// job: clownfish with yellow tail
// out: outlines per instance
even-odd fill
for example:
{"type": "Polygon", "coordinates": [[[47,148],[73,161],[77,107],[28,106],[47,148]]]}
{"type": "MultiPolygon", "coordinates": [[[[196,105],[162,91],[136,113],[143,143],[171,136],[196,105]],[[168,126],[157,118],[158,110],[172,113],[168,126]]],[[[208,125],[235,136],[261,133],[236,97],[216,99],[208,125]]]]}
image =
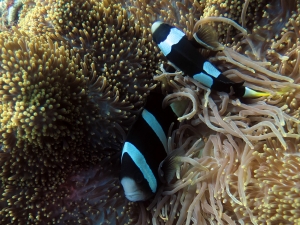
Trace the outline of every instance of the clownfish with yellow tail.
{"type": "Polygon", "coordinates": [[[177,69],[196,80],[205,86],[211,89],[222,92],[231,93],[232,89],[234,91],[234,95],[238,97],[251,98],[259,97],[264,96],[268,96],[269,93],[258,92],[247,87],[243,86],[243,82],[239,83],[235,83],[222,74],[217,68],[203,57],[195,47],[194,45],[181,30],[168,24],[164,23],[160,21],[156,21],[151,28],[152,33],[154,42],[158,45],[162,52],[172,65],[177,69]]]}
{"type": "Polygon", "coordinates": [[[150,92],[145,105],[141,113],[131,128],[122,149],[120,181],[123,187],[126,198],[131,201],[145,201],[155,194],[161,184],[170,182],[174,175],[179,162],[176,157],[184,154],[183,150],[179,149],[175,150],[167,156],[167,139],[168,131],[172,123],[176,123],[177,119],[170,106],[163,109],[162,104],[164,97],[161,93],[150,92]]]}

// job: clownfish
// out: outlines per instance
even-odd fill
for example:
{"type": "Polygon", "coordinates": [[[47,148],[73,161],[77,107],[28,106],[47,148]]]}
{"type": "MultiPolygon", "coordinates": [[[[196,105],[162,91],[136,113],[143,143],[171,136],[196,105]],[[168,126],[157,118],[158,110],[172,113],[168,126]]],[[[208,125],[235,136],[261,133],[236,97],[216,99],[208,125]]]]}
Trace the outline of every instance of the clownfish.
{"type": "Polygon", "coordinates": [[[126,198],[131,201],[143,201],[147,200],[156,193],[157,190],[162,183],[170,182],[175,173],[175,170],[178,163],[176,163],[176,155],[180,155],[184,154],[181,149],[175,150],[167,156],[167,135],[171,124],[176,122],[177,118],[170,106],[163,109],[162,104],[164,97],[161,93],[150,92],[145,105],[141,113],[131,128],[123,146],[121,160],[121,165],[120,180],[123,187],[126,198]]]}
{"type": "Polygon", "coordinates": [[[237,83],[233,82],[225,76],[211,63],[204,58],[195,47],[193,43],[188,39],[184,32],[175,27],[165,23],[157,21],[152,24],[151,30],[153,37],[154,42],[156,43],[164,55],[173,66],[180,71],[196,80],[205,86],[209,88],[217,91],[231,93],[232,88],[236,97],[258,97],[270,95],[268,93],[258,92],[242,85],[245,82],[237,83]]]}

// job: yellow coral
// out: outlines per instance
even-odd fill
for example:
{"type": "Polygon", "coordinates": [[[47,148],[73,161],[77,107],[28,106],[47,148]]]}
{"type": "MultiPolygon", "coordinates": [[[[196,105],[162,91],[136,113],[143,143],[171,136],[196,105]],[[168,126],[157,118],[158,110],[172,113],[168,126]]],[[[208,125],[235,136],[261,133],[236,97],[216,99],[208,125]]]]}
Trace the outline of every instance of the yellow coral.
{"type": "MultiPolygon", "coordinates": [[[[104,160],[120,148],[127,130],[132,123],[148,92],[154,84],[151,78],[156,64],[160,60],[155,58],[155,49],[151,42],[151,37],[144,34],[142,28],[128,16],[122,5],[112,1],[96,2],[92,1],[83,5],[59,1],[44,1],[32,3],[28,1],[23,8],[27,14],[21,14],[20,27],[0,34],[1,56],[1,98],[0,111],[2,115],[1,124],[1,149],[0,154],[2,197],[0,203],[2,207],[0,220],[4,223],[11,221],[15,223],[23,223],[27,220],[37,224],[41,221],[78,221],[80,217],[78,212],[81,201],[85,201],[86,212],[93,214],[93,205],[98,204],[96,221],[105,222],[110,218],[127,223],[130,219],[131,213],[121,213],[132,205],[122,200],[122,195],[110,194],[121,191],[116,170],[111,173],[118,160],[105,164],[104,160]],[[57,203],[63,200],[72,201],[73,206],[65,210],[65,218],[61,210],[53,211],[57,203]],[[90,171],[92,182],[86,181],[82,190],[79,185],[86,176],[86,171],[90,171]],[[93,198],[84,199],[86,193],[93,195],[100,194],[101,202],[93,201],[93,198]],[[78,16],[77,20],[66,10],[59,9],[70,6],[73,14],[78,16]],[[112,209],[104,215],[100,213],[110,203],[112,209]],[[105,187],[97,189],[85,188],[85,184],[105,187]],[[92,183],[98,180],[102,182],[96,184],[92,183]],[[40,201],[47,201],[46,206],[40,201]],[[13,208],[7,208],[13,203],[13,208]],[[112,174],[107,178],[105,174],[112,174]],[[97,165],[101,162],[103,167],[97,165]]],[[[88,217],[81,220],[88,221],[88,217]]]]}
{"type": "Polygon", "coordinates": [[[49,138],[53,140],[70,136],[77,136],[77,133],[82,133],[82,128],[78,129],[85,122],[78,120],[80,111],[75,109],[83,105],[87,101],[86,90],[87,86],[83,75],[76,63],[75,57],[70,57],[70,52],[65,50],[63,46],[59,47],[56,42],[54,45],[51,39],[46,40],[43,38],[25,36],[16,32],[13,38],[2,35],[0,40],[2,48],[1,53],[1,68],[3,72],[0,79],[1,89],[1,107],[0,109],[2,117],[1,124],[1,131],[5,148],[22,147],[22,142],[26,141],[41,148],[45,148],[45,140],[49,138]],[[76,132],[74,124],[79,125],[76,132]]]}
{"type": "MultiPolygon", "coordinates": [[[[136,22],[133,17],[128,17],[126,9],[122,7],[122,4],[108,1],[79,1],[75,2],[63,1],[49,1],[48,4],[52,7],[45,7],[44,4],[37,2],[36,7],[32,8],[20,22],[22,29],[36,35],[48,35],[55,40],[63,42],[87,61],[87,68],[90,69],[90,63],[94,63],[97,76],[103,76],[107,78],[108,84],[118,88],[122,101],[129,93],[129,98],[136,102],[141,101],[149,87],[153,86],[152,74],[157,66],[158,59],[154,55],[159,51],[152,45],[152,38],[143,29],[137,20],[136,22]],[[39,11],[45,14],[37,13],[39,11]]],[[[26,4],[30,7],[29,3],[26,4]]]]}

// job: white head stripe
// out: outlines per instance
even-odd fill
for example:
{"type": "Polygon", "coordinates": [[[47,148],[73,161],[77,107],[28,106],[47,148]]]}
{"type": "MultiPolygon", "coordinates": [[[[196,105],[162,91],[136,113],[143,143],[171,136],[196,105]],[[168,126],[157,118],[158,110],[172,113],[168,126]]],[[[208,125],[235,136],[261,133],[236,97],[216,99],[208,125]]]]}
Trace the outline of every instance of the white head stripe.
{"type": "Polygon", "coordinates": [[[147,181],[153,193],[155,193],[157,189],[157,182],[155,177],[152,171],[146,161],[144,157],[141,153],[134,145],[129,142],[125,142],[122,152],[122,158],[124,153],[127,152],[131,158],[140,170],[147,181]]]}
{"type": "Polygon", "coordinates": [[[208,74],[216,78],[218,78],[218,77],[221,73],[218,69],[209,62],[207,61],[205,61],[203,65],[203,70],[208,74]]]}
{"type": "Polygon", "coordinates": [[[194,79],[198,81],[204,85],[209,88],[211,88],[212,84],[213,84],[213,80],[210,76],[206,74],[201,72],[202,73],[195,74],[193,77],[194,79]]]}
{"type": "Polygon", "coordinates": [[[179,42],[185,34],[183,32],[176,28],[171,28],[169,35],[168,35],[164,41],[159,44],[158,45],[161,50],[166,57],[171,51],[171,47],[179,42]]]}
{"type": "Polygon", "coordinates": [[[156,119],[148,110],[144,109],[142,113],[142,116],[143,118],[152,129],[160,140],[164,147],[166,152],[167,152],[167,139],[165,133],[162,128],[158,121],[156,119]]]}
{"type": "Polygon", "coordinates": [[[151,27],[151,29],[152,35],[162,23],[161,21],[157,21],[153,23],[151,27]]]}

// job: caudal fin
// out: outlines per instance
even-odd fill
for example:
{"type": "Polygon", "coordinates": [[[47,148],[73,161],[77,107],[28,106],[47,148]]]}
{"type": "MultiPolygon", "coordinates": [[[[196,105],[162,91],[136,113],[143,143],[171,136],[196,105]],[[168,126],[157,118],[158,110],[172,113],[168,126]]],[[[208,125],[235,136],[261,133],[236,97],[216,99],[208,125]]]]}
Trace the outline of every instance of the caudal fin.
{"type": "Polygon", "coordinates": [[[235,93],[234,95],[238,97],[249,98],[256,98],[265,96],[269,96],[270,94],[271,93],[259,92],[244,86],[236,87],[233,86],[233,89],[235,93]]]}

